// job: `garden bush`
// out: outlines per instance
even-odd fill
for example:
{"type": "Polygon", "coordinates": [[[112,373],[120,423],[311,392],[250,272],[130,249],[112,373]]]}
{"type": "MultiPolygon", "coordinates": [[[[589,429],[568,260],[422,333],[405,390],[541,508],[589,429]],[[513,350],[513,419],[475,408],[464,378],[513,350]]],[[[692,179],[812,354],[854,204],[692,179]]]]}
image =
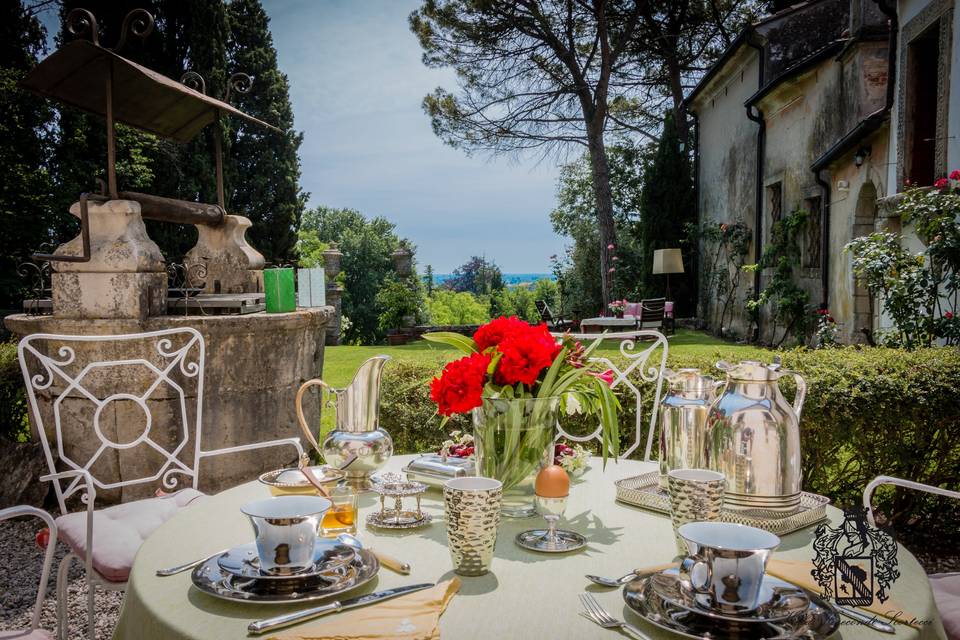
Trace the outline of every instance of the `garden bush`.
{"type": "Polygon", "coordinates": [[[29,437],[29,426],[25,393],[17,356],[17,348],[15,343],[0,343],[0,442],[4,441],[25,442],[29,437]]]}
{"type": "MultiPolygon", "coordinates": [[[[801,420],[804,489],[830,497],[837,506],[859,505],[865,484],[878,475],[890,475],[960,490],[960,394],[956,393],[960,376],[960,348],[899,349],[846,347],[834,349],[811,350],[799,349],[780,352],[784,367],[801,372],[808,382],[808,393],[801,420]]],[[[442,428],[429,397],[429,380],[441,370],[439,358],[435,366],[413,363],[392,363],[385,372],[381,424],[394,437],[397,454],[437,449],[451,429],[470,430],[469,419],[459,417],[442,428]]],[[[911,535],[956,536],[956,508],[950,500],[892,488],[878,490],[873,503],[899,533],[909,528],[911,535]]],[[[713,354],[668,356],[668,367],[694,367],[713,372],[715,361],[743,359],[743,352],[733,355],[718,348],[713,354]]],[[[625,387],[617,389],[623,408],[620,423],[623,448],[634,439],[635,410],[631,392],[625,387]]],[[[595,424],[578,424],[574,418],[562,418],[565,429],[574,433],[587,433],[595,424]]],[[[653,383],[639,385],[644,394],[643,416],[648,421],[653,383]]],[[[793,399],[793,381],[784,377],[782,386],[788,399],[793,399]]],[[[757,349],[756,358],[769,361],[773,352],[757,349]]],[[[642,458],[643,445],[630,457],[642,458]]]]}

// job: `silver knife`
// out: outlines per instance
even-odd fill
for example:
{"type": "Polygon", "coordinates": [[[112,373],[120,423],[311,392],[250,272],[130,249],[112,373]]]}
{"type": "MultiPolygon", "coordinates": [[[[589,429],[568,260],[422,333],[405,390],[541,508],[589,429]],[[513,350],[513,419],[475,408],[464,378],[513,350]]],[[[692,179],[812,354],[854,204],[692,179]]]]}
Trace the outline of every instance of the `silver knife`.
{"type": "Polygon", "coordinates": [[[840,613],[873,629],[882,633],[895,634],[896,632],[894,626],[881,620],[875,616],[868,615],[852,608],[840,605],[835,605],[840,613]]]}
{"type": "Polygon", "coordinates": [[[252,622],[248,626],[248,631],[253,634],[261,634],[265,632],[295,624],[331,613],[372,604],[413,592],[433,587],[433,583],[422,583],[385,590],[341,601],[335,601],[326,605],[252,622]]]}

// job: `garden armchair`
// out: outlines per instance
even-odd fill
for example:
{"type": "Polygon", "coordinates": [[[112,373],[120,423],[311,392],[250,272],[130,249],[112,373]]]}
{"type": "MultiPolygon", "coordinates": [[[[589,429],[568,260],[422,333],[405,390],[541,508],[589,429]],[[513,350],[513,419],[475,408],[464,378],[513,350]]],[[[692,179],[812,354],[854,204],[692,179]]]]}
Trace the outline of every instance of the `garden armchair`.
{"type": "Polygon", "coordinates": [[[49,577],[56,548],[58,535],[57,526],[52,516],[48,513],[35,507],[25,505],[12,507],[0,510],[0,521],[23,516],[34,516],[41,519],[46,525],[49,532],[36,599],[29,629],[0,631],[0,638],[16,638],[20,640],[52,640],[53,636],[49,631],[40,628],[40,620],[49,577]]]}
{"type": "MultiPolygon", "coordinates": [[[[960,640],[960,573],[942,573],[928,576],[936,604],[949,640],[960,640]]],[[[883,485],[891,485],[947,497],[960,500],[960,492],[955,491],[889,476],[877,476],[865,488],[863,496],[863,505],[866,509],[868,522],[872,526],[876,526],[871,501],[872,496],[876,489],[883,485]]]]}
{"type": "Polygon", "coordinates": [[[72,549],[61,561],[57,579],[59,627],[63,638],[67,628],[67,577],[72,560],[82,560],[89,588],[87,599],[89,637],[94,638],[94,593],[97,586],[112,590],[124,590],[133,560],[142,542],[179,511],[203,499],[198,487],[200,461],[206,457],[273,446],[291,446],[299,457],[304,453],[297,437],[204,451],[202,447],[205,347],[203,336],[193,328],[177,328],[144,333],[106,336],[35,334],[22,338],[17,349],[34,427],[43,447],[49,473],[40,479],[52,483],[61,514],[55,521],[62,537],[72,549]],[[96,509],[96,493],[158,484],[162,488],[155,496],[96,509]],[[66,501],[77,495],[86,509],[72,514],[66,501]],[[114,360],[99,360],[97,354],[115,354],[114,360]],[[180,488],[180,476],[190,481],[190,487],[180,488]]]}
{"type": "Polygon", "coordinates": [[[546,300],[536,300],[535,305],[542,321],[546,323],[550,330],[555,331],[564,331],[572,329],[573,325],[572,321],[564,319],[561,317],[555,317],[552,313],[546,300]]]}
{"type": "Polygon", "coordinates": [[[641,299],[640,308],[640,313],[637,322],[638,329],[651,330],[660,330],[663,326],[665,314],[666,298],[641,299]]]}

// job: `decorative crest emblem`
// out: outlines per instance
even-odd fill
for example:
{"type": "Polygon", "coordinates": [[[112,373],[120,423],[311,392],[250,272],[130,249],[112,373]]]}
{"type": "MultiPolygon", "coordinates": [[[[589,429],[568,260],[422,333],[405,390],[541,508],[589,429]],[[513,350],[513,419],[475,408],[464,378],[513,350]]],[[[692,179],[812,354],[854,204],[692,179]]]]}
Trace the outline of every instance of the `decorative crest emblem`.
{"type": "Polygon", "coordinates": [[[814,569],[810,572],[821,588],[823,598],[833,598],[838,605],[857,606],[870,606],[875,598],[882,603],[888,599],[890,587],[900,575],[897,558],[897,545],[892,535],[868,524],[864,508],[844,511],[844,521],[837,527],[832,527],[827,523],[819,524],[814,533],[814,569]]]}

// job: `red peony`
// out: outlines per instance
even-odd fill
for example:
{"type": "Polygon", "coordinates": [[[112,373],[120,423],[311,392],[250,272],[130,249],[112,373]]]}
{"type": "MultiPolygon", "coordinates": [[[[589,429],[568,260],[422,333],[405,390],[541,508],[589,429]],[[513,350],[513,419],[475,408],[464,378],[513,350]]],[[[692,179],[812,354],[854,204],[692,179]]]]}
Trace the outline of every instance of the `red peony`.
{"type": "Polygon", "coordinates": [[[952,312],[948,311],[944,313],[944,318],[948,319],[946,320],[951,320],[954,318],[954,314],[952,312]]]}
{"type": "Polygon", "coordinates": [[[532,327],[528,326],[523,330],[513,331],[496,347],[502,355],[495,373],[495,381],[499,384],[512,384],[520,383],[530,386],[535,384],[540,373],[551,365],[562,348],[549,333],[545,323],[532,327]]]}
{"type": "Polygon", "coordinates": [[[482,326],[475,333],[473,338],[477,345],[479,350],[482,351],[492,346],[497,346],[508,336],[514,333],[525,331],[530,329],[530,325],[524,321],[514,316],[506,317],[502,316],[482,326]]]}
{"type": "Polygon", "coordinates": [[[438,405],[438,413],[445,416],[466,412],[482,405],[482,395],[487,372],[491,359],[489,355],[478,353],[447,363],[440,377],[432,379],[430,397],[438,405]]]}
{"type": "Polygon", "coordinates": [[[960,170],[956,169],[950,173],[949,178],[952,180],[960,180],[960,170]]]}
{"type": "Polygon", "coordinates": [[[933,186],[936,188],[944,188],[949,186],[949,181],[945,178],[941,178],[937,180],[936,180],[933,186]]]}

